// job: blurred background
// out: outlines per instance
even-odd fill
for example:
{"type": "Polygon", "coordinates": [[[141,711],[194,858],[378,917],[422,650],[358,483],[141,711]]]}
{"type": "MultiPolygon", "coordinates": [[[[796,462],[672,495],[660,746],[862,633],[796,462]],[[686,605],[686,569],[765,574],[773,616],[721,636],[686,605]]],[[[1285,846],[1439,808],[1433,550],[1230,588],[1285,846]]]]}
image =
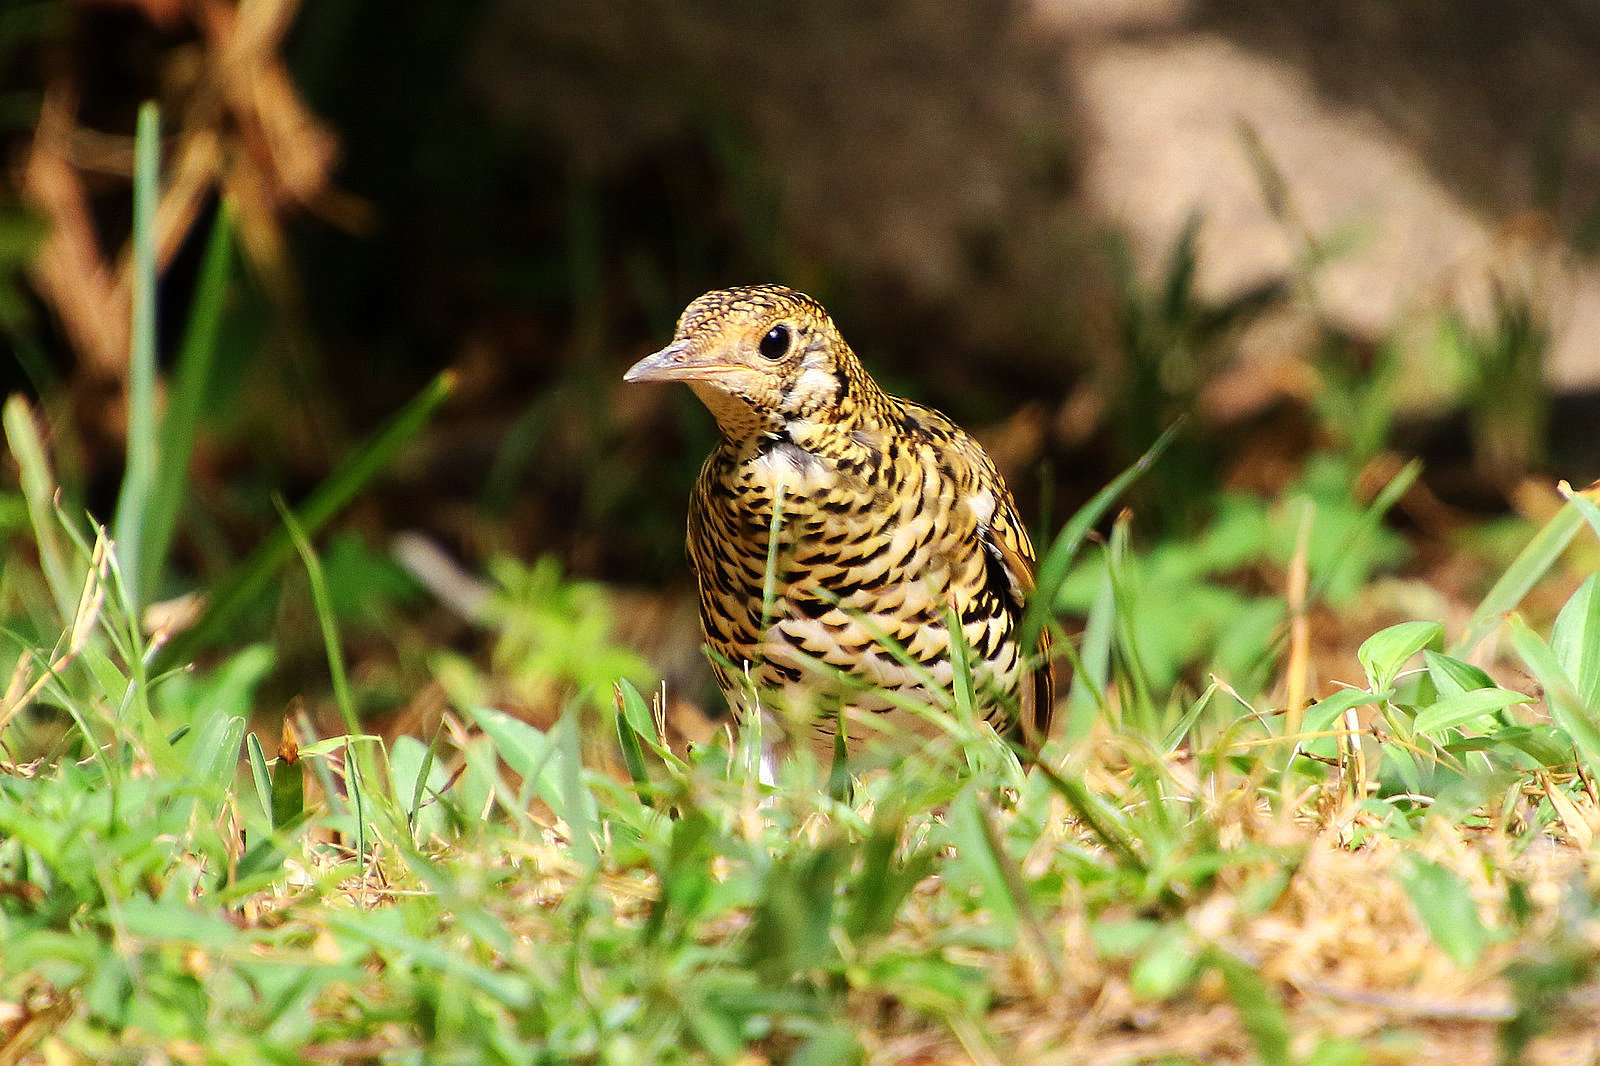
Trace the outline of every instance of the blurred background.
{"type": "MultiPolygon", "coordinates": [[[[208,239],[227,203],[235,247],[182,514],[160,597],[208,588],[281,524],[272,496],[301,501],[442,369],[456,375],[451,399],[319,540],[365,713],[397,729],[419,728],[465,688],[538,716],[625,675],[711,711],[682,539],[688,490],[715,430],[686,389],[623,387],[622,370],[666,340],[685,303],[715,286],[781,281],[817,295],[886,387],[943,409],[985,441],[1042,539],[1182,416],[1178,441],[1129,499],[1149,581],[1172,583],[1169,680],[1223,656],[1279,601],[1296,528],[1282,500],[1316,501],[1331,533],[1313,545],[1330,603],[1387,574],[1401,591],[1327,618],[1327,646],[1419,595],[1460,611],[1480,592],[1507,523],[1549,515],[1556,477],[1582,485],[1600,475],[1600,13],[1577,0],[1528,5],[1376,0],[1010,0],[769,3],[540,0],[7,0],[0,10],[0,376],[35,406],[67,504],[110,520],[125,456],[133,130],[142,101],[162,108],[158,359],[171,369],[189,326],[208,239]],[[1414,455],[1424,466],[1357,554],[1346,531],[1414,455]]],[[[229,637],[273,649],[260,706],[321,697],[326,667],[305,582],[291,573],[258,594],[229,637]]],[[[26,512],[10,492],[4,613],[14,630],[45,627],[30,606],[26,512]]],[[[1088,578],[1062,590],[1067,621],[1096,594],[1088,578]]],[[[1266,685],[1271,664],[1241,645],[1238,669],[1266,685]]]]}

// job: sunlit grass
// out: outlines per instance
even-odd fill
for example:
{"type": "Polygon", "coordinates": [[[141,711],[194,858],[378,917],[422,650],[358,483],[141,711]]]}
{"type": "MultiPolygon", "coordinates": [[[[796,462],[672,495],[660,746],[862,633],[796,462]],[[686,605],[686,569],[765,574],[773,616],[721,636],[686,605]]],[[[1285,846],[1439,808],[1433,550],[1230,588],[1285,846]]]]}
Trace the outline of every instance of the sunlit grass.
{"type": "MultiPolygon", "coordinates": [[[[493,644],[484,660],[438,648],[431,655],[443,710],[426,736],[382,733],[362,722],[335,612],[344,590],[317,554],[316,533],[384,468],[446,397],[448,379],[429,388],[284,520],[281,531],[202,593],[200,620],[184,632],[148,631],[140,608],[171,579],[164,559],[185,500],[187,455],[212,359],[184,354],[162,414],[150,389],[138,392],[143,494],[126,488],[118,528],[142,522],[143,546],[130,555],[58,496],[47,438],[25,401],[8,400],[4,421],[30,534],[6,565],[7,588],[35,592],[5,635],[7,679],[0,705],[0,1062],[1170,1063],[1563,1062],[1591,1052],[1600,924],[1592,846],[1600,820],[1600,583],[1563,574],[1563,559],[1600,532],[1595,495],[1576,492],[1495,575],[1471,616],[1405,618],[1364,633],[1336,687],[1312,683],[1310,612],[1355,610],[1404,553],[1381,520],[1417,477],[1402,463],[1375,493],[1356,493],[1373,441],[1315,456],[1281,502],[1212,496],[1210,520],[1187,538],[1146,544],[1126,517],[1102,544],[1091,535],[1167,439],[1046,542],[1028,635],[1068,614],[1084,625],[1055,644],[1074,669],[1053,736],[1036,751],[1007,744],[971,713],[973,693],[957,691],[935,737],[877,737],[849,789],[803,746],[764,778],[758,729],[675,745],[647,667],[609,633],[616,610],[605,588],[565,577],[555,563],[495,562],[476,621],[493,644]],[[342,727],[324,737],[311,716],[260,704],[276,651],[234,631],[243,603],[291,575],[307,580],[342,727]],[[1575,585],[1554,619],[1517,613],[1533,589],[1575,585]],[[1243,569],[1275,574],[1246,593],[1228,579],[1243,569]],[[536,723],[508,712],[509,704],[552,711],[536,723]]],[[[212,244],[188,336],[206,346],[228,282],[225,221],[212,244]]],[[[1165,305],[1186,321],[1188,261],[1179,257],[1165,305]]]]}

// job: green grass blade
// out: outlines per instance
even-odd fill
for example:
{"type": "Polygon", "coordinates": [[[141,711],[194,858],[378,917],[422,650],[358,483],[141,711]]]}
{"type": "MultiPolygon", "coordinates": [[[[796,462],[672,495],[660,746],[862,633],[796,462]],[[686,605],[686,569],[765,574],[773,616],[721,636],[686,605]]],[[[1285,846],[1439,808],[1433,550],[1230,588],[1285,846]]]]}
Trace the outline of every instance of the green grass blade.
{"type": "Polygon", "coordinates": [[[1384,487],[1363,511],[1359,520],[1341,544],[1334,563],[1313,586],[1310,598],[1313,603],[1322,602],[1348,562],[1361,554],[1356,549],[1377,531],[1384,517],[1420,477],[1422,466],[1421,460],[1412,460],[1405,465],[1384,487]]]}
{"type": "Polygon", "coordinates": [[[1057,594],[1082,546],[1094,528],[1117,500],[1149,469],[1172,442],[1182,425],[1181,420],[1169,427],[1134,464],[1123,471],[1076,512],[1059,533],[1038,565],[1034,594],[1029,600],[1021,629],[1022,647],[1035,648],[1039,635],[1053,611],[1057,594]]]}
{"type": "MultiPolygon", "coordinates": [[[[293,515],[306,537],[314,536],[331,518],[365,488],[423,426],[454,389],[454,375],[447,371],[440,375],[385,426],[340,466],[293,515]]],[[[209,598],[205,612],[193,628],[175,637],[156,658],[162,669],[188,661],[225,634],[241,612],[267,588],[295,550],[293,540],[286,528],[273,535],[223,580],[209,598]]]]}
{"type": "Polygon", "coordinates": [[[45,578],[63,625],[70,625],[75,615],[79,598],[79,582],[73,578],[68,564],[69,550],[63,539],[55,505],[56,485],[47,460],[42,440],[27,403],[21,396],[12,396],[5,403],[3,414],[4,429],[8,445],[18,464],[22,491],[45,578]]]}
{"type": "Polygon", "coordinates": [[[1141,636],[1133,608],[1143,593],[1132,580],[1126,562],[1129,552],[1129,526],[1125,515],[1115,523],[1106,553],[1117,607],[1112,614],[1115,633],[1114,648],[1122,668],[1114,678],[1122,694],[1121,717],[1123,727],[1154,744],[1161,740],[1160,713],[1141,649],[1141,636]]]}
{"type": "Polygon", "coordinates": [[[271,818],[274,829],[285,830],[299,823],[306,814],[305,799],[305,763],[301,758],[292,731],[286,722],[271,780],[271,818]]]}
{"type": "Polygon", "coordinates": [[[113,524],[113,534],[127,589],[129,605],[136,617],[142,611],[147,593],[141,565],[145,557],[144,538],[159,460],[158,423],[156,407],[156,271],[155,216],[159,194],[159,111],[155,104],[147,101],[139,110],[135,144],[132,255],[132,322],[128,382],[128,413],[126,466],[113,524]]]}
{"type": "Polygon", "coordinates": [[[276,828],[272,820],[273,815],[272,794],[272,779],[260,741],[254,732],[248,732],[245,738],[246,755],[258,801],[269,820],[269,826],[276,828]]]}
{"type": "Polygon", "coordinates": [[[279,497],[272,501],[279,511],[290,539],[305,568],[329,666],[334,697],[348,734],[353,737],[361,732],[348,681],[341,644],[325,575],[314,549],[300,524],[279,497]]]}
{"type": "Polygon", "coordinates": [[[1586,770],[1592,775],[1600,771],[1600,730],[1596,726],[1590,709],[1583,706],[1577,695],[1573,681],[1562,668],[1554,651],[1519,616],[1513,615],[1509,621],[1512,643],[1519,656],[1544,688],[1547,708],[1552,718],[1571,739],[1586,770]]]}
{"type": "Polygon", "coordinates": [[[1491,588],[1472,615],[1464,635],[1448,652],[1453,657],[1464,658],[1517,607],[1534,585],[1546,575],[1585,523],[1578,508],[1570,501],[1541,528],[1491,588]]]}
{"type": "Polygon", "coordinates": [[[216,361],[218,333],[232,274],[234,227],[231,209],[224,203],[216,218],[204,256],[189,322],[179,351],[160,432],[159,449],[160,461],[146,508],[140,563],[140,583],[147,594],[155,595],[184,503],[194,440],[216,361]]]}
{"type": "Polygon", "coordinates": [[[346,729],[345,760],[348,792],[353,804],[358,836],[357,854],[365,854],[368,837],[368,809],[381,810],[396,827],[404,822],[395,811],[391,777],[380,772],[369,744],[356,742],[364,740],[349,683],[336,621],[324,571],[303,528],[281,500],[275,500],[288,534],[305,567],[329,666],[334,697],[346,729]]]}

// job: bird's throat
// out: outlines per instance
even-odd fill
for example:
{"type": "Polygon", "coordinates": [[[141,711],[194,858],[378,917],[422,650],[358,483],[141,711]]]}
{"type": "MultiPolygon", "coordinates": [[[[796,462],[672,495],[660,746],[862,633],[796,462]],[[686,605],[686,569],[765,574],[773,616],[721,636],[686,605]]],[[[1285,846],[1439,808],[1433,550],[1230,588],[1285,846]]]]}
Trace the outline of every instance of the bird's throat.
{"type": "Polygon", "coordinates": [[[743,399],[706,382],[692,381],[689,385],[697,397],[714,417],[724,438],[735,443],[752,440],[780,428],[771,416],[759,411],[743,399]]]}

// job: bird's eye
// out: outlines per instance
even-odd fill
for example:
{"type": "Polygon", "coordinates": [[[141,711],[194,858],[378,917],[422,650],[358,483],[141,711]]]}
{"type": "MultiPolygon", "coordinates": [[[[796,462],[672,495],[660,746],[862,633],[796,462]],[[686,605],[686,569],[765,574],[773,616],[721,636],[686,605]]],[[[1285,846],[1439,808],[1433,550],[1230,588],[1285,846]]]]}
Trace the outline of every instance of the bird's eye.
{"type": "Polygon", "coordinates": [[[770,360],[777,360],[783,358],[789,351],[791,344],[791,330],[785,325],[779,325],[772,328],[759,342],[758,349],[761,355],[770,360]]]}

